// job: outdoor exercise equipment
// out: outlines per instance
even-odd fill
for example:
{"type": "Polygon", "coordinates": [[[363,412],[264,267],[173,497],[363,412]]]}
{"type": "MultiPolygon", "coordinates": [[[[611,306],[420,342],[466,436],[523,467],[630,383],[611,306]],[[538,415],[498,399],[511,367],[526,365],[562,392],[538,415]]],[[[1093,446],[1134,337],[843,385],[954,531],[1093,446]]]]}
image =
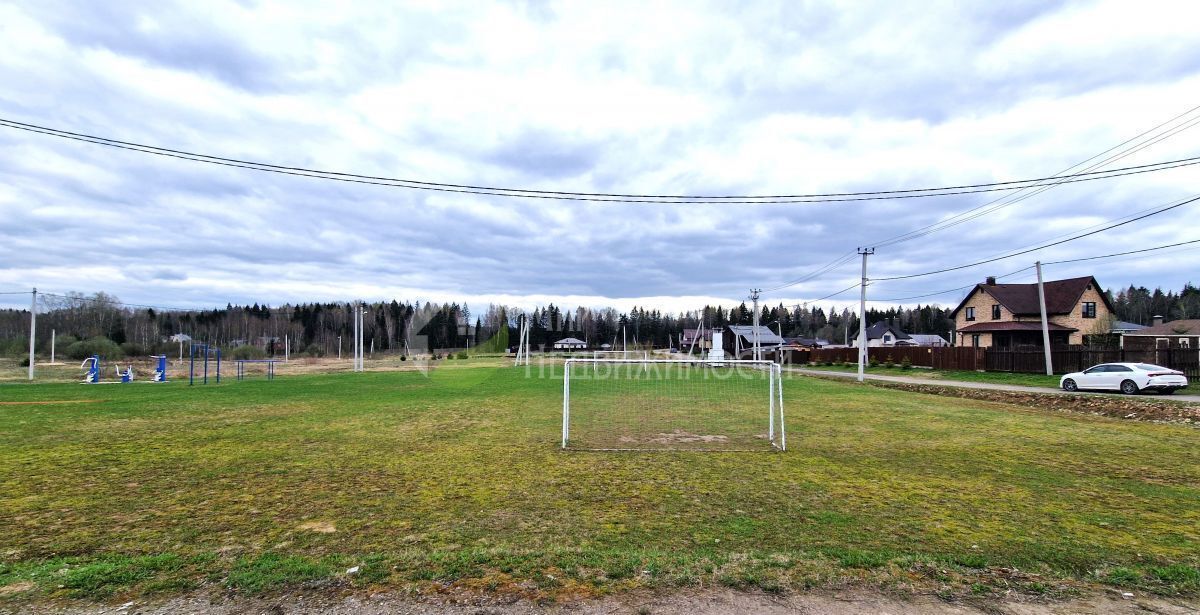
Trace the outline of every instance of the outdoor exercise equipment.
{"type": "Polygon", "coordinates": [[[100,359],[99,355],[95,355],[85,359],[81,364],[81,368],[86,369],[85,376],[82,383],[91,384],[99,383],[100,379],[100,359]]]}
{"type": "Polygon", "coordinates": [[[202,375],[202,384],[208,384],[209,358],[215,355],[216,384],[220,384],[220,374],[221,354],[219,348],[211,347],[205,343],[192,343],[190,353],[189,386],[195,384],[196,374],[195,374],[197,354],[198,350],[202,352],[201,358],[203,370],[202,375]]]}
{"type": "Polygon", "coordinates": [[[151,382],[167,382],[167,359],[166,355],[155,355],[150,357],[157,360],[157,364],[151,382]]]}
{"type": "Polygon", "coordinates": [[[115,368],[116,374],[121,383],[131,383],[134,379],[134,372],[131,364],[123,372],[118,364],[115,368]]]}

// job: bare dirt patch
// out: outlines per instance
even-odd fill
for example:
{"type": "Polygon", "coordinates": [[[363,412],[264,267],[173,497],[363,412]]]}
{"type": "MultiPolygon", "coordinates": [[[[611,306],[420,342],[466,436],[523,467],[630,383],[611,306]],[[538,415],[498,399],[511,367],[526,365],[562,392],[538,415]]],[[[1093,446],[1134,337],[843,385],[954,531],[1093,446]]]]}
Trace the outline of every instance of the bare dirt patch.
{"type": "Polygon", "coordinates": [[[94,403],[102,403],[107,400],[93,399],[83,399],[81,400],[71,400],[15,401],[0,401],[0,406],[35,405],[77,404],[94,403]]]}
{"type": "Polygon", "coordinates": [[[333,523],[325,521],[310,521],[299,524],[298,529],[320,533],[336,533],[336,527],[333,523]]]}
{"type": "Polygon", "coordinates": [[[660,433],[651,438],[646,439],[648,442],[658,444],[689,443],[724,443],[728,442],[728,437],[724,435],[709,435],[695,434],[680,430],[675,430],[668,433],[660,433]]]}
{"type": "Polygon", "coordinates": [[[665,592],[631,592],[599,599],[550,604],[510,600],[496,601],[485,596],[435,597],[424,599],[390,593],[344,595],[308,592],[253,598],[204,593],[160,601],[140,601],[110,605],[88,603],[0,605],[0,613],[28,613],[38,615],[77,613],[83,615],[118,612],[145,615],[192,613],[199,615],[241,615],[269,613],[300,615],[379,615],[391,613],[465,615],[511,615],[570,614],[585,615],[649,613],[660,615],[822,614],[827,615],[889,614],[894,615],[1057,615],[1062,614],[1125,615],[1140,614],[1181,615],[1198,613],[1200,603],[1193,600],[1153,598],[1106,593],[1083,596],[1064,601],[1045,601],[1022,596],[997,597],[958,602],[944,600],[932,595],[891,595],[873,590],[855,590],[784,595],[712,589],[665,592]]]}
{"type": "Polygon", "coordinates": [[[32,590],[36,587],[34,583],[27,581],[21,581],[2,586],[0,586],[0,596],[10,596],[32,590]]]}
{"type": "Polygon", "coordinates": [[[989,401],[1025,406],[1037,409],[1095,415],[1128,420],[1179,424],[1200,427],[1200,405],[1128,396],[1070,395],[1050,393],[1045,394],[1039,393],[953,387],[880,381],[869,381],[870,386],[952,397],[989,401]]]}

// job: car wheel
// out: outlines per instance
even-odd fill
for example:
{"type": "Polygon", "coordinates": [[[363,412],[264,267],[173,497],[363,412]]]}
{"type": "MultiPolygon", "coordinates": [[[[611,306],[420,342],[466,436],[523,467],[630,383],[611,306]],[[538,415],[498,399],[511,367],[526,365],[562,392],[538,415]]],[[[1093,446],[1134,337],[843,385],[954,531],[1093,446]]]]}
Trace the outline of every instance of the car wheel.
{"type": "Polygon", "coordinates": [[[1076,392],[1078,389],[1077,383],[1072,379],[1067,379],[1062,382],[1062,387],[1065,391],[1072,392],[1076,392]]]}
{"type": "Polygon", "coordinates": [[[1160,392],[1165,395],[1172,395],[1175,393],[1175,389],[1164,389],[1160,392]]]}
{"type": "Polygon", "coordinates": [[[1139,389],[1135,382],[1131,380],[1126,380],[1121,383],[1120,387],[1120,391],[1124,394],[1129,395],[1134,395],[1138,393],[1139,389]]]}

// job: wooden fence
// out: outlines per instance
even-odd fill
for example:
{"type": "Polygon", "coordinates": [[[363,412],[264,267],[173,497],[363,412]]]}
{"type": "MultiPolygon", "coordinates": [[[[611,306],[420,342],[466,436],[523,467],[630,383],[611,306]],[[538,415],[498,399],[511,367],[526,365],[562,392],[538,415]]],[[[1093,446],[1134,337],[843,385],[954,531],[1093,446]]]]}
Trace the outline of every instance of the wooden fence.
{"type": "MultiPolygon", "coordinates": [[[[1042,350],[999,350],[965,347],[868,347],[869,360],[882,363],[902,364],[906,358],[912,366],[946,370],[992,371],[1030,373],[1044,373],[1044,354],[1042,350]]],[[[1167,349],[1139,351],[1119,349],[1099,349],[1081,346],[1054,347],[1051,353],[1054,372],[1060,374],[1081,371],[1099,363],[1118,362],[1134,362],[1149,363],[1181,371],[1193,379],[1200,379],[1200,349],[1167,349]]],[[[827,349],[785,351],[784,360],[792,363],[857,362],[857,348],[833,348],[827,349]]]]}

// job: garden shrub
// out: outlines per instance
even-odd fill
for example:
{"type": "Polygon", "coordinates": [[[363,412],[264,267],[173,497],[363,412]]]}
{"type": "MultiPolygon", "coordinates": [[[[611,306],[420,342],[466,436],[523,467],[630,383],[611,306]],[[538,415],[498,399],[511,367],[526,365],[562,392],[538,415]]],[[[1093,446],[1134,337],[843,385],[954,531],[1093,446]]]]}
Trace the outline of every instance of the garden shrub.
{"type": "Polygon", "coordinates": [[[87,340],[75,342],[66,348],[65,353],[70,359],[81,361],[89,356],[98,355],[107,360],[122,358],[125,354],[120,346],[106,337],[98,336],[87,340]]]}
{"type": "Polygon", "coordinates": [[[224,357],[230,360],[250,360],[263,359],[267,358],[267,353],[262,349],[252,345],[244,345],[224,351],[224,357]]]}
{"type": "Polygon", "coordinates": [[[141,356],[149,354],[146,349],[142,346],[132,342],[125,342],[120,344],[123,353],[127,356],[141,356]]]}

